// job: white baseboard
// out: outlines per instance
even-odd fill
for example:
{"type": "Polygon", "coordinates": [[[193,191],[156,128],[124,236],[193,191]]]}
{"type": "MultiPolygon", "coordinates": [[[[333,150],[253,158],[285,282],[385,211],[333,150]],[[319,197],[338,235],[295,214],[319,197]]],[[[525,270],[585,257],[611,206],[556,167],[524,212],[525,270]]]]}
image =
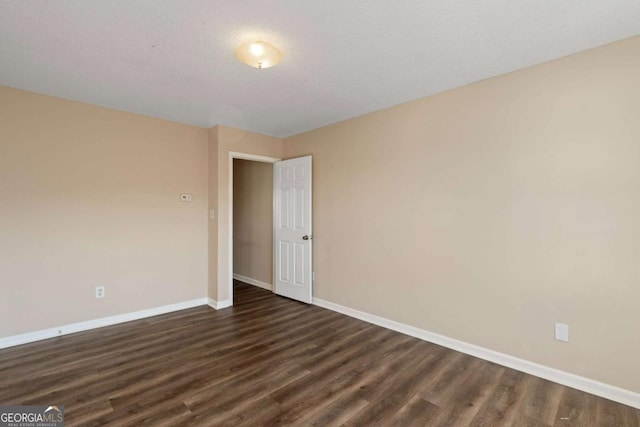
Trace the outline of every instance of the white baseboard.
{"type": "Polygon", "coordinates": [[[233,305],[231,300],[229,299],[221,301],[217,301],[212,299],[213,298],[208,298],[207,301],[207,305],[217,310],[218,310],[230,307],[233,305]]]}
{"type": "Polygon", "coordinates": [[[264,282],[244,276],[237,274],[233,274],[233,279],[249,284],[262,288],[272,291],[273,289],[272,285],[268,283],[264,282]]]}
{"type": "Polygon", "coordinates": [[[207,304],[207,298],[201,298],[192,300],[139,311],[106,317],[42,330],[1,338],[0,339],[0,349],[28,343],[92,329],[113,325],[181,310],[201,306],[207,304]]]}
{"type": "Polygon", "coordinates": [[[636,408],[640,410],[640,393],[635,392],[556,369],[471,344],[391,320],[317,298],[313,298],[313,304],[370,323],[433,343],[467,354],[504,366],[542,378],[573,388],[636,408]]]}

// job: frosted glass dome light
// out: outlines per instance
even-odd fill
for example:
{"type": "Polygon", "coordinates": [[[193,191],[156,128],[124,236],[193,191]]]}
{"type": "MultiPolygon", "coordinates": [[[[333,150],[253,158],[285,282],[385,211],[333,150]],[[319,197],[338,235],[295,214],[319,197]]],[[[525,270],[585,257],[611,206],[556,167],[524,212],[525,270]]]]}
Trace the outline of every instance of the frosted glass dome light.
{"type": "Polygon", "coordinates": [[[241,45],[236,51],[236,57],[245,64],[258,69],[269,68],[278,65],[282,59],[283,55],[279,49],[271,44],[261,41],[257,41],[241,45]]]}

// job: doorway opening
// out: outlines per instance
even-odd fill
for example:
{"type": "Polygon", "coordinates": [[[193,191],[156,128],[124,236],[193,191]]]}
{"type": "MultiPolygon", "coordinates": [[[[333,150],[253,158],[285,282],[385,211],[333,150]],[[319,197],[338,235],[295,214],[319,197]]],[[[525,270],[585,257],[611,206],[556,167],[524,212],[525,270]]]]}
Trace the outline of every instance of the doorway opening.
{"type": "Polygon", "coordinates": [[[274,277],[273,268],[274,242],[273,244],[274,219],[273,164],[281,159],[244,153],[229,152],[229,273],[228,291],[233,305],[233,283],[234,279],[273,291],[274,277]]]}

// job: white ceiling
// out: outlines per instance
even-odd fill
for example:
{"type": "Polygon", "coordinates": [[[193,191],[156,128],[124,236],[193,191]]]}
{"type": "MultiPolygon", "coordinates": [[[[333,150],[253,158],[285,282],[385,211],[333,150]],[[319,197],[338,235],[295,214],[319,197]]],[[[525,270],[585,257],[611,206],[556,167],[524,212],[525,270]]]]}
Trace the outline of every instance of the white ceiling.
{"type": "Polygon", "coordinates": [[[640,0],[183,0],[0,0],[0,84],[205,127],[221,124],[280,137],[287,136],[628,37],[640,34],[640,0]],[[262,70],[252,69],[234,59],[234,49],[242,43],[260,38],[281,47],[286,57],[277,68],[262,70]]]}

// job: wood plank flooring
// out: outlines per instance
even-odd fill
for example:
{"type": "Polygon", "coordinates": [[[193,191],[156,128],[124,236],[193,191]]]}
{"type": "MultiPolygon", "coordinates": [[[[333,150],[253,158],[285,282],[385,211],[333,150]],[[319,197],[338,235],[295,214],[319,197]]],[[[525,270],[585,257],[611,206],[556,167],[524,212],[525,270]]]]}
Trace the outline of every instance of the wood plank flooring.
{"type": "Polygon", "coordinates": [[[236,282],[235,307],[219,311],[201,307],[2,350],[0,350],[0,404],[64,404],[66,425],[169,426],[258,426],[263,425],[384,426],[640,426],[640,411],[323,309],[278,297],[262,289],[236,282]]]}

